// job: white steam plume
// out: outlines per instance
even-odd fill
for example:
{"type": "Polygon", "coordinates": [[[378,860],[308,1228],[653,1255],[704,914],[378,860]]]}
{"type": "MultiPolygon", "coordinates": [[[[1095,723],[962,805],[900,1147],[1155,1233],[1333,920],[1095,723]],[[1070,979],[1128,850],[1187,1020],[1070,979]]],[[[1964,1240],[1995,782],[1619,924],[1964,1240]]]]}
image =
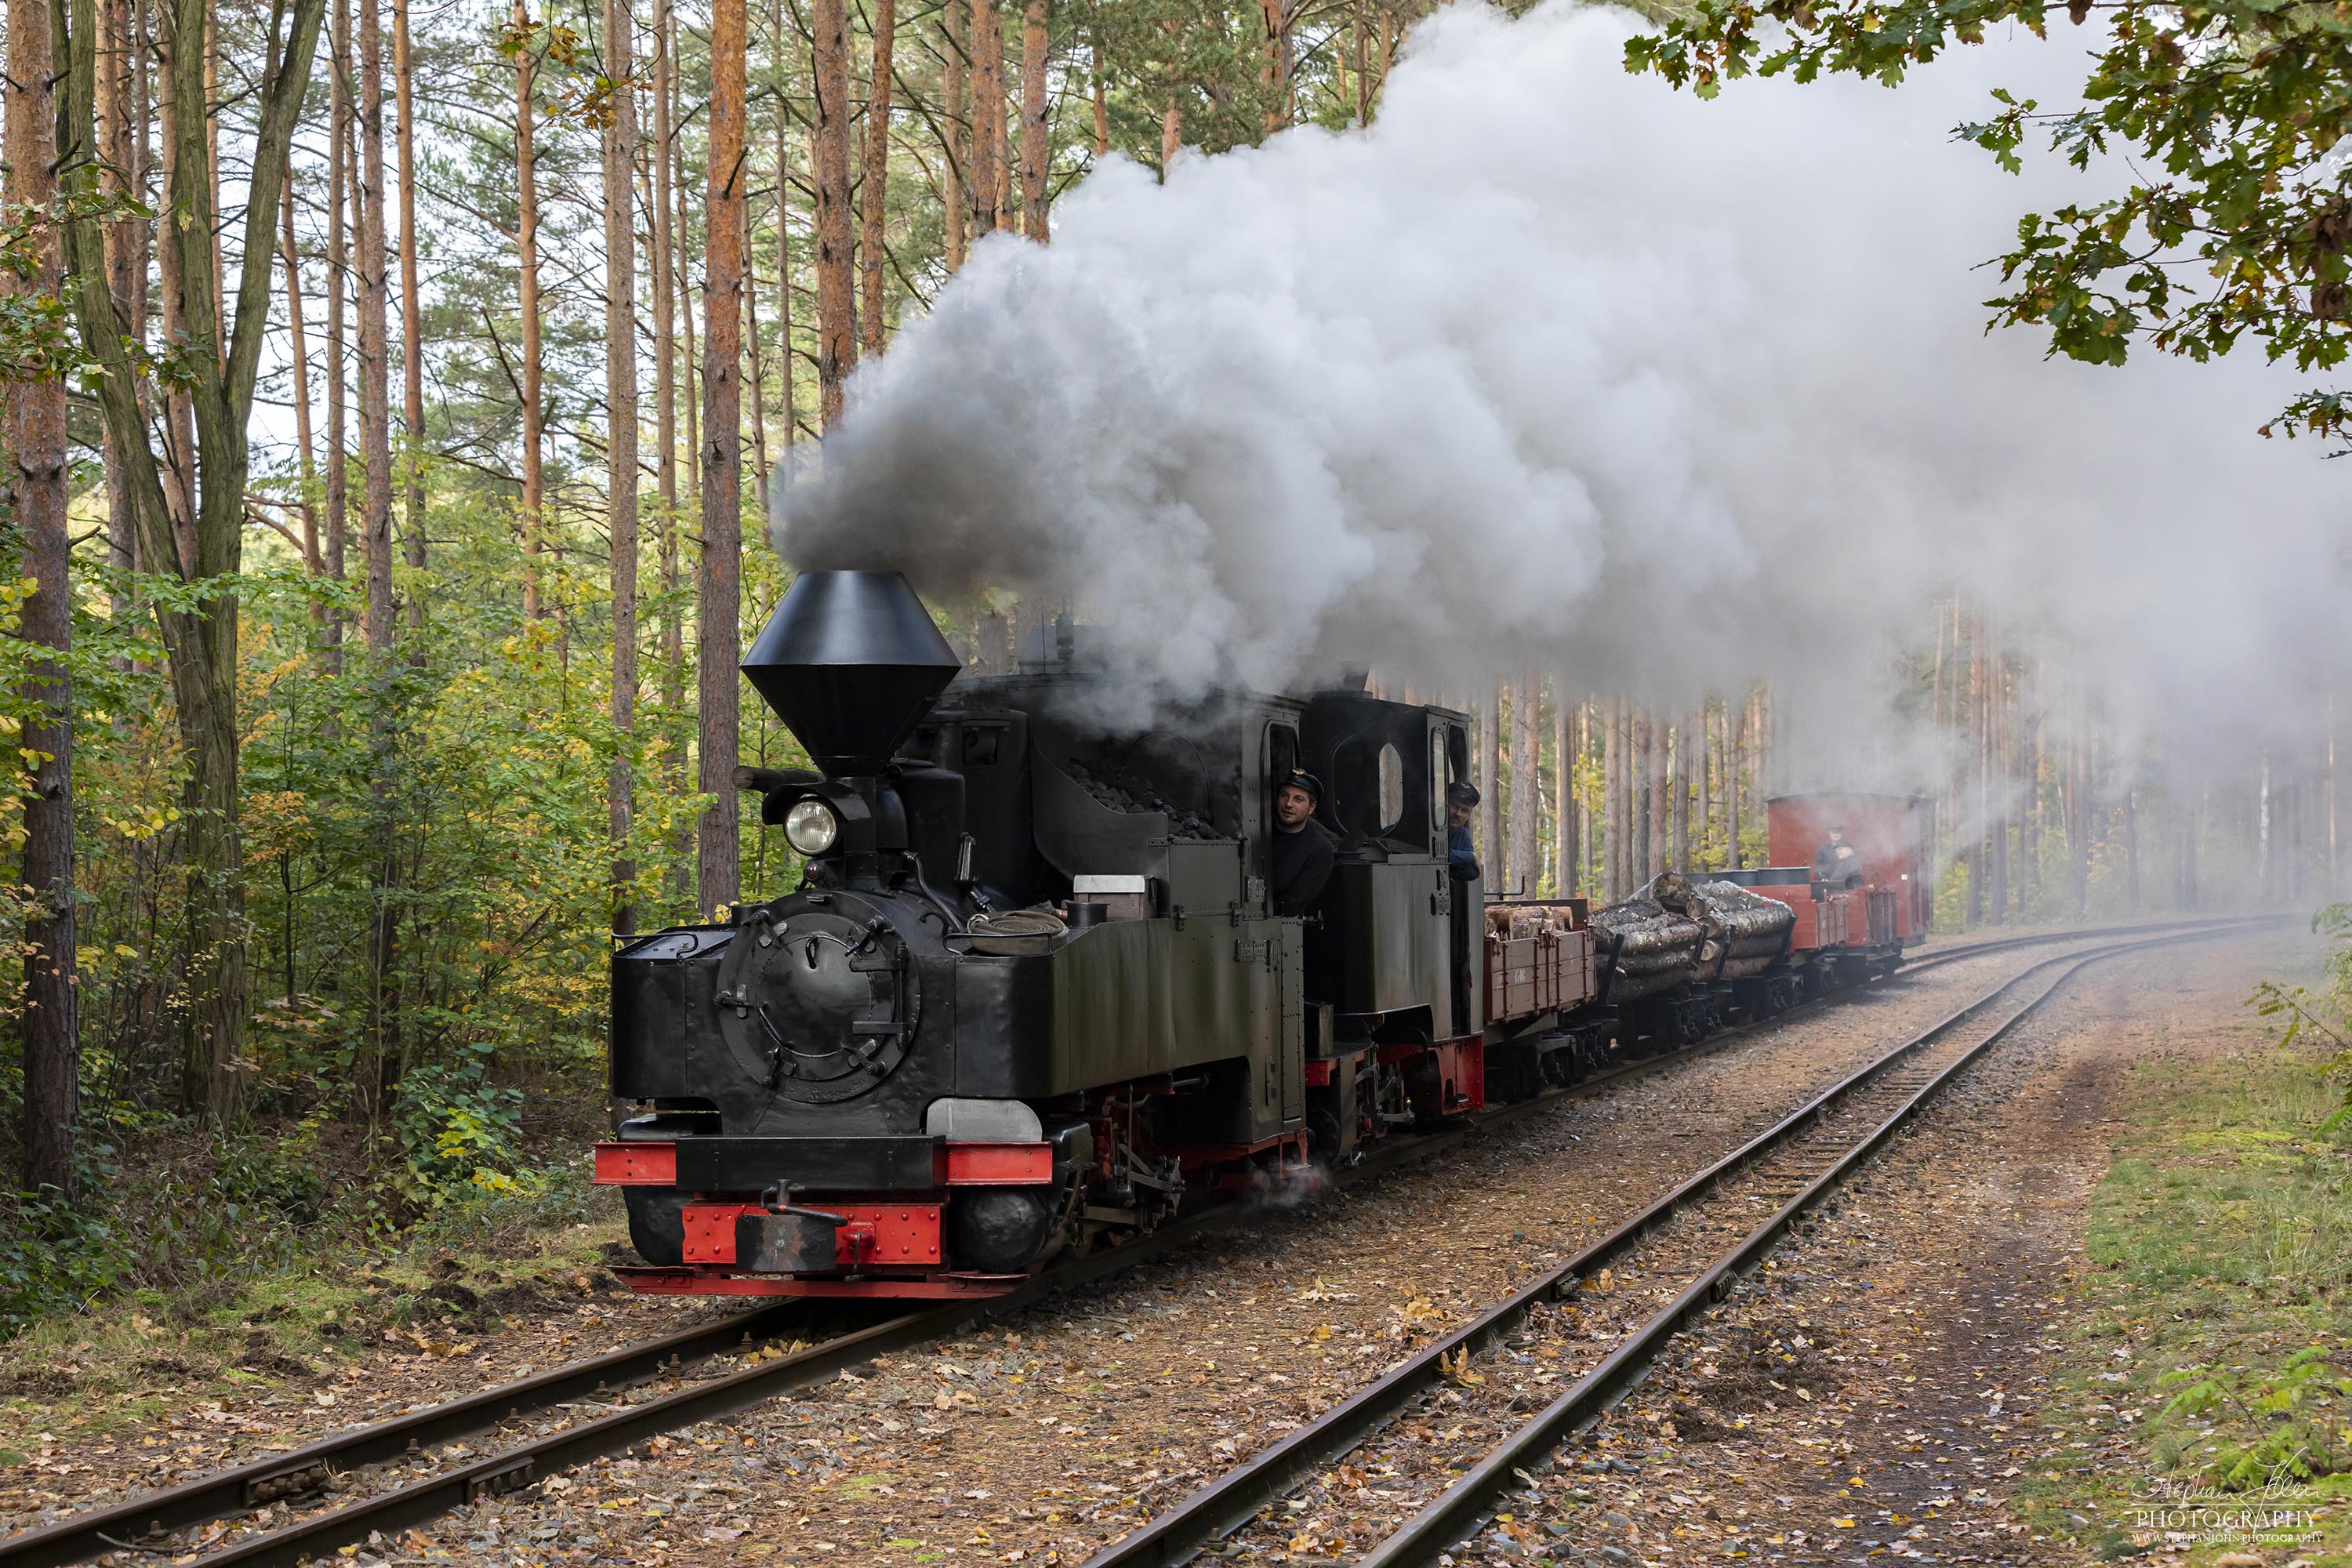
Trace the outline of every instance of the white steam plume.
{"type": "Polygon", "coordinates": [[[2338,536],[2342,469],[2253,429],[2297,384],[2253,360],[2199,367],[2148,356],[2120,372],[2044,360],[2033,331],[1983,332],[1997,255],[2026,205],[2091,189],[2045,167],[2020,182],[1948,134],[2000,82],[2063,99],[2083,57],[2026,37],[1955,55],[1895,92],[1850,80],[1738,82],[1710,104],[1622,70],[1627,16],[1552,2],[1519,20],[1462,3],[1420,26],[1368,132],[1286,132],[1261,148],[1180,160],[1169,183],[1116,158],[1058,204],[1051,247],[992,237],[885,357],[860,371],[818,468],[783,488],[779,548],[801,566],[898,566],[933,595],[992,585],[1074,596],[1119,659],[1172,693],[1197,691],[1229,668],[1267,688],[1344,662],[1454,687],[1532,667],[1675,707],[1707,689],[1768,676],[1798,710],[1837,711],[1868,688],[1891,645],[1927,636],[1929,598],[1961,588],[2063,650],[2120,718],[2245,738],[2310,714],[2341,668],[2351,593],[2338,536]]]}

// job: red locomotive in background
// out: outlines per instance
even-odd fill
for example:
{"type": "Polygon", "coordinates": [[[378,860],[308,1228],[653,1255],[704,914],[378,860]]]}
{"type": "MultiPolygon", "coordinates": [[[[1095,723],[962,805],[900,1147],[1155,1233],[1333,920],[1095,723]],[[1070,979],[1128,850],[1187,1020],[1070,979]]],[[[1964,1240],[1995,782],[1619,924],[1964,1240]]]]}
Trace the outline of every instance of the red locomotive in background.
{"type": "Polygon", "coordinates": [[[1376,1140],[1571,1080],[1609,1059],[1654,1052],[1888,970],[1925,931],[1929,906],[1922,804],[1889,796],[1801,795],[1770,802],[1771,869],[1663,875],[1625,903],[1492,901],[1448,853],[1448,794],[1469,774],[1471,726],[1463,713],[1344,689],[1219,696],[1137,734],[1104,727],[1109,677],[1087,658],[1082,627],[1066,628],[1010,676],[971,679],[897,574],[803,573],[743,662],[746,677],[804,745],[816,770],[750,773],[769,823],[806,859],[800,886],[714,923],[625,939],[613,956],[612,1091],[639,1108],[596,1152],[596,1180],[622,1188],[643,1266],[622,1271],[636,1289],[665,1293],[939,1297],[1007,1291],[1056,1253],[1144,1231],[1192,1205],[1312,1161],[1344,1163],[1376,1140]],[[1304,774],[1319,782],[1312,822],[1332,846],[1328,879],[1300,914],[1270,894],[1280,788],[1304,774]],[[1817,879],[1811,863],[1832,826],[1853,848],[1817,879]]]}

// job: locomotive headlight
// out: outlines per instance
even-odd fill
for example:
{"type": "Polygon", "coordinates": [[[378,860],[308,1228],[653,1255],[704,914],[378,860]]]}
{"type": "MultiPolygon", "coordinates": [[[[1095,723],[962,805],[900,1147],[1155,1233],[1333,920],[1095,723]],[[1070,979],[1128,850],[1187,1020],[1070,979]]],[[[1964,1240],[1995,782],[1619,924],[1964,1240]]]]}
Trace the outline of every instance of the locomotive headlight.
{"type": "Polygon", "coordinates": [[[783,823],[785,837],[793,849],[806,856],[821,856],[832,847],[839,837],[840,819],[829,805],[818,799],[804,799],[790,806],[783,823]]]}

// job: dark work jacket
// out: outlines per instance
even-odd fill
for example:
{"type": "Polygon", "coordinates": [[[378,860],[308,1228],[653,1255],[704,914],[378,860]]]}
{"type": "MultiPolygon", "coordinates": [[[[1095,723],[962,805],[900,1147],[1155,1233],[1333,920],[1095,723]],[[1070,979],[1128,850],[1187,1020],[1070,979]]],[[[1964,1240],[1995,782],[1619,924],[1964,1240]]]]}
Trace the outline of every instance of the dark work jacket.
{"type": "Polygon", "coordinates": [[[1449,872],[1453,880],[1465,882],[1477,879],[1481,874],[1471,831],[1467,824],[1450,828],[1448,842],[1449,872]]]}
{"type": "Polygon", "coordinates": [[[1813,860],[1812,872],[1814,879],[1840,889],[1861,878],[1863,871],[1863,862],[1851,845],[1834,846],[1825,841],[1817,850],[1813,860]],[[1850,852],[1843,858],[1838,853],[1841,847],[1850,852]]]}
{"type": "Polygon", "coordinates": [[[1327,832],[1310,817],[1297,833],[1283,832],[1277,826],[1271,835],[1269,856],[1269,884],[1274,913],[1278,916],[1301,916],[1321,892],[1332,874],[1335,854],[1333,843],[1327,832]]]}

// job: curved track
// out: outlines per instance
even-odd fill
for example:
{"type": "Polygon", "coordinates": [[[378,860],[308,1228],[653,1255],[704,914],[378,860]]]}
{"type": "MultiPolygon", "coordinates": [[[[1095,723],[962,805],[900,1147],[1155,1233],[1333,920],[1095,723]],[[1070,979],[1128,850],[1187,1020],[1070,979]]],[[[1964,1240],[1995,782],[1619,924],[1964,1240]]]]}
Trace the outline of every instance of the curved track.
{"type": "MultiPolygon", "coordinates": [[[[294,1563],[513,1489],[647,1438],[816,1383],[874,1357],[942,1337],[982,1316],[1008,1312],[1150,1259],[1244,1217],[1247,1206],[1232,1204],[1189,1215],[1125,1246],[1058,1264],[1012,1294],[900,1313],[782,1354],[759,1352],[803,1323],[803,1302],[778,1302],[322,1440],[161,1491],[135,1496],[0,1542],[0,1568],[48,1568],[121,1550],[150,1554],[192,1550],[171,1541],[173,1532],[281,1500],[325,1502],[341,1475],[407,1458],[417,1478],[203,1553],[205,1564],[294,1563]],[[524,1418],[553,1414],[560,1424],[522,1444],[438,1468],[435,1447],[524,1418]],[[632,1400],[629,1394],[667,1377],[677,1384],[632,1400]]],[[[1865,984],[1805,1004],[1762,1023],[1735,1026],[1685,1048],[1615,1066],[1569,1087],[1481,1112],[1475,1121],[1385,1143],[1334,1180],[1350,1186],[1445,1151],[1484,1128],[1506,1124],[1543,1107],[1719,1051],[1757,1031],[1870,993],[1865,984]]],[[[1964,943],[1919,956],[1895,973],[1903,976],[2004,951],[2130,934],[2143,939],[2097,954],[2234,931],[2248,921],[2092,928],[1964,943]]],[[[1661,1205],[1559,1271],[1570,1279],[1623,1236],[1643,1232],[1729,1164],[1751,1157],[1753,1143],[1663,1199],[1661,1205]]],[[[1333,1411],[1328,1420],[1398,1384],[1424,1387],[1426,1352],[1333,1411]]],[[[1449,1352],[1493,1339],[1517,1297],[1442,1342],[1449,1352]]],[[[2014,984],[2013,980],[1929,1032],[1949,1030],[2014,984]]],[[[1264,1454],[1197,1498],[1258,1474],[1264,1454]]],[[[1876,1064],[1829,1092],[1839,1096],[1882,1068],[1876,1064]]],[[[1324,1426],[1321,1422],[1276,1446],[1289,1451],[1324,1426]]],[[[2068,955],[2027,971],[2090,959],[2068,955]]],[[[1819,1100],[1789,1121],[1818,1112],[1819,1100]]]]}

